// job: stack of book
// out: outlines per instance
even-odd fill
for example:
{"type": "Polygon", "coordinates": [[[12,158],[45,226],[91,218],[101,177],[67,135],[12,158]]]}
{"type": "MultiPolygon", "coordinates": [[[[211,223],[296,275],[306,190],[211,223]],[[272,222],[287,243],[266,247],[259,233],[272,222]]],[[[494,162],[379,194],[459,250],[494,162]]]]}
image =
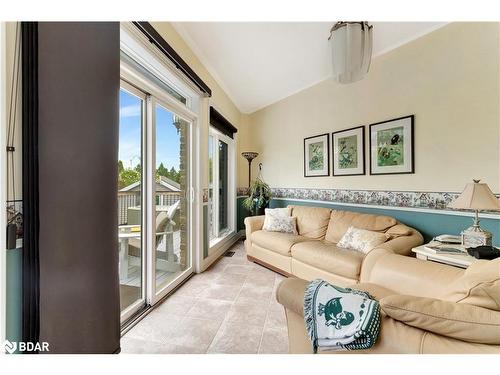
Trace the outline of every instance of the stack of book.
{"type": "Polygon", "coordinates": [[[433,241],[425,246],[425,249],[433,253],[438,254],[448,254],[467,255],[467,252],[465,247],[461,245],[457,244],[444,244],[437,241],[433,241]]]}

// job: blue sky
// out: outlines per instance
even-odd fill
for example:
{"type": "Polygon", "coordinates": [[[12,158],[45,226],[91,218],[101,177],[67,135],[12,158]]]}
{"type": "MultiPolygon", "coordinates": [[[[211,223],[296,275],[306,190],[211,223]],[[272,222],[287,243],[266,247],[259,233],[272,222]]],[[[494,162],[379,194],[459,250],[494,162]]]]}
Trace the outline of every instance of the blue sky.
{"type": "MultiPolygon", "coordinates": [[[[141,151],[141,100],[125,91],[120,90],[120,101],[119,156],[119,160],[122,160],[124,167],[129,168],[138,164],[141,151]]],[[[172,113],[157,105],[156,112],[156,147],[157,151],[156,158],[156,168],[162,162],[169,170],[172,166],[179,171],[180,136],[173,124],[173,117],[172,113]]]]}

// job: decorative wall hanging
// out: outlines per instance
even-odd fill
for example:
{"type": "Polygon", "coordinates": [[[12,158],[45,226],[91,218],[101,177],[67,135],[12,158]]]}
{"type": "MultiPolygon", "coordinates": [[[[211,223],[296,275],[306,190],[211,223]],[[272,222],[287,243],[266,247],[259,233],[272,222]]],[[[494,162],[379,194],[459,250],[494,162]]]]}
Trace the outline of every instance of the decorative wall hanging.
{"type": "Polygon", "coordinates": [[[330,167],[329,164],[329,133],[316,136],[310,137],[304,139],[304,177],[329,176],[330,167]]]}
{"type": "Polygon", "coordinates": [[[332,133],[333,167],[333,176],[342,176],[365,175],[365,159],[364,155],[365,145],[365,126],[360,126],[332,133]]]}
{"type": "Polygon", "coordinates": [[[370,125],[370,175],[397,174],[407,174],[414,173],[414,115],[413,115],[376,123],[370,125]]]}

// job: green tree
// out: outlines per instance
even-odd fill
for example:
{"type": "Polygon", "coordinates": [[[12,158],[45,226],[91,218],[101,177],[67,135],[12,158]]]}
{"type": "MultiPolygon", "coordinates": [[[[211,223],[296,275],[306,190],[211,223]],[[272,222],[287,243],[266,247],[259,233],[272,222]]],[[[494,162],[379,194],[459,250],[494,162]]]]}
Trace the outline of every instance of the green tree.
{"type": "Polygon", "coordinates": [[[162,164],[164,163],[160,163],[159,167],[157,169],[157,174],[160,176],[168,177],[169,176],[169,172],[167,168],[162,164]]]}
{"type": "Polygon", "coordinates": [[[120,174],[124,169],[123,163],[120,159],[118,162],[118,173],[120,174]]]}
{"type": "Polygon", "coordinates": [[[174,181],[177,182],[179,182],[179,174],[174,167],[171,167],[170,171],[169,172],[169,178],[174,181]]]}
{"type": "Polygon", "coordinates": [[[123,169],[119,174],[119,189],[121,189],[141,180],[141,173],[135,169],[123,169]]]}

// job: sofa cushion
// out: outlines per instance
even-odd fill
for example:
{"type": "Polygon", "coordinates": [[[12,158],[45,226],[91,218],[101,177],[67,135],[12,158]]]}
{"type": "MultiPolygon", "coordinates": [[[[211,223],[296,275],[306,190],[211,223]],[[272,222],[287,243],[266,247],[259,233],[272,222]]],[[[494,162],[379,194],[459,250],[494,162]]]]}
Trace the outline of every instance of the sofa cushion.
{"type": "Polygon", "coordinates": [[[351,226],[348,229],[337,245],[340,247],[354,250],[359,251],[365,254],[369,252],[377,246],[387,241],[388,237],[383,233],[356,228],[351,226]]]}
{"type": "Polygon", "coordinates": [[[490,261],[486,260],[480,260],[472,263],[461,276],[448,285],[447,289],[441,298],[450,301],[473,305],[493,310],[500,311],[500,258],[498,258],[490,261]]]}
{"type": "Polygon", "coordinates": [[[338,243],[349,227],[352,226],[356,228],[374,231],[385,231],[398,223],[394,218],[388,217],[388,216],[365,214],[348,211],[333,210],[331,214],[325,238],[328,242],[338,243]]]}
{"type": "Polygon", "coordinates": [[[262,248],[276,252],[285,255],[289,256],[291,247],[295,244],[299,242],[308,240],[308,238],[297,235],[287,233],[275,232],[270,232],[262,230],[258,230],[260,231],[253,232],[251,236],[251,242],[262,248]]]}
{"type": "Polygon", "coordinates": [[[324,239],[330,218],[331,210],[327,208],[318,207],[296,206],[289,206],[292,210],[292,216],[297,217],[297,228],[299,235],[314,239],[320,240],[324,239]]]}
{"type": "Polygon", "coordinates": [[[469,342],[500,345],[500,313],[489,309],[430,298],[418,297],[406,295],[393,295],[383,298],[380,302],[382,310],[393,319],[403,322],[408,325],[441,335],[469,342]]]}
{"type": "Polygon", "coordinates": [[[265,214],[264,223],[262,227],[263,230],[271,230],[269,229],[272,225],[272,222],[276,220],[276,218],[286,218],[291,216],[291,208],[287,207],[288,208],[277,208],[271,209],[269,208],[265,208],[265,214]]]}
{"type": "Polygon", "coordinates": [[[360,272],[364,254],[356,251],[339,248],[334,244],[323,241],[305,241],[293,245],[291,251],[293,258],[299,261],[328,272],[352,279],[358,279],[360,272]]]}
{"type": "Polygon", "coordinates": [[[272,232],[290,233],[291,234],[297,235],[296,223],[297,217],[286,217],[274,216],[270,216],[266,224],[261,230],[272,232]]]}

